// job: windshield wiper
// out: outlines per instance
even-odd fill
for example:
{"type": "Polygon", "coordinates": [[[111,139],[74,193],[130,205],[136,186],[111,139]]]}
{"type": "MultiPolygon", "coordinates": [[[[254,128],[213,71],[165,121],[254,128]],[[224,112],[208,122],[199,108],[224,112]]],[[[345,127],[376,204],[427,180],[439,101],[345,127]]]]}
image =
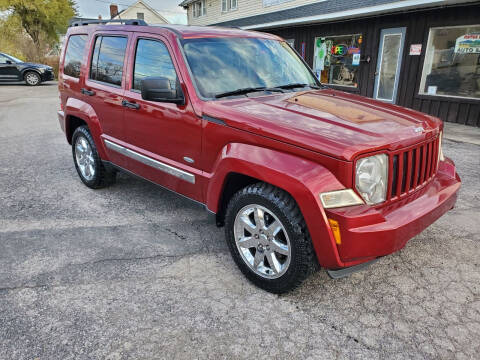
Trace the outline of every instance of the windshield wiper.
{"type": "Polygon", "coordinates": [[[280,85],[282,86],[277,86],[277,88],[284,89],[291,89],[299,87],[309,87],[315,89],[320,89],[320,87],[319,86],[302,83],[290,83],[292,84],[280,85]]]}
{"type": "Polygon", "coordinates": [[[275,87],[271,88],[267,87],[248,87],[246,88],[242,88],[222,93],[217,94],[216,93],[215,98],[220,98],[230,96],[239,95],[243,95],[252,92],[264,91],[275,92],[283,92],[283,89],[279,87],[275,87]]]}

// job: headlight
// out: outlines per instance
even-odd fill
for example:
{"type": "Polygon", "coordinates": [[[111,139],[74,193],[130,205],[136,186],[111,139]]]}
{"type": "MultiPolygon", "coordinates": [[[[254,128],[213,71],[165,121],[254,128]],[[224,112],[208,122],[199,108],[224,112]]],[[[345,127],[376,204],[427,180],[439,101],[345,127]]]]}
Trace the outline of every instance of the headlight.
{"type": "Polygon", "coordinates": [[[359,159],[356,163],[356,171],[355,182],[356,188],[367,204],[375,204],[380,203],[386,200],[386,195],[388,180],[388,158],[386,154],[381,154],[359,159]]]}

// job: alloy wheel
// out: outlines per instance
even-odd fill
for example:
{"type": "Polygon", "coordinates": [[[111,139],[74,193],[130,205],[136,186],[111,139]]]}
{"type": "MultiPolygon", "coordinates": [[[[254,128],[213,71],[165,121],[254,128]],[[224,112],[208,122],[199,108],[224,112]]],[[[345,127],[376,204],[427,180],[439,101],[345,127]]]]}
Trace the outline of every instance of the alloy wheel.
{"type": "Polygon", "coordinates": [[[34,86],[38,84],[40,80],[38,75],[34,73],[30,72],[26,75],[25,79],[28,84],[34,86]]]}
{"type": "Polygon", "coordinates": [[[85,137],[81,136],[76,138],[75,149],[75,158],[79,169],[82,176],[88,181],[92,180],[95,175],[95,160],[93,156],[93,152],[91,147],[89,143],[85,137]]]}
{"type": "Polygon", "coordinates": [[[256,204],[252,204],[244,207],[237,213],[234,224],[234,233],[236,246],[243,260],[255,274],[265,278],[272,279],[282,276],[287,270],[289,266],[291,257],[291,250],[290,241],[286,229],[279,219],[274,215],[272,211],[263,206],[256,204]]]}

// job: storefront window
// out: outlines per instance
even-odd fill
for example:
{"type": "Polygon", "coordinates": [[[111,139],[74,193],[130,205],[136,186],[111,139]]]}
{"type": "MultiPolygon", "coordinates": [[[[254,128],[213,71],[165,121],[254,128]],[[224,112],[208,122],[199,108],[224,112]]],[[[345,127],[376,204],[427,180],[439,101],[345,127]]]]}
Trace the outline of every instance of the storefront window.
{"type": "Polygon", "coordinates": [[[426,51],[420,88],[420,94],[433,95],[438,95],[480,99],[480,25],[473,25],[471,26],[465,26],[434,28],[430,30],[426,51]]]}
{"type": "Polygon", "coordinates": [[[315,38],[314,62],[314,71],[322,83],[330,84],[353,87],[358,87],[358,71],[360,63],[360,50],[363,38],[360,33],[355,35],[351,35],[324,37],[319,37],[315,38]]]}

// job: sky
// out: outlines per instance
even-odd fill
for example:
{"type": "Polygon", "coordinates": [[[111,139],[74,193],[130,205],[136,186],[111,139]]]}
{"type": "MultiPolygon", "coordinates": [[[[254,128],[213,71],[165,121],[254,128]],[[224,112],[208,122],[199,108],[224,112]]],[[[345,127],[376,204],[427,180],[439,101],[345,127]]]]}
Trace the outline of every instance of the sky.
{"type": "MultiPolygon", "coordinates": [[[[130,5],[136,2],[136,0],[75,0],[80,17],[93,18],[97,18],[99,14],[105,19],[109,19],[109,8],[110,4],[117,4],[120,10],[127,8],[130,5]]],[[[183,0],[144,0],[144,1],[172,23],[180,23],[187,24],[186,12],[180,7],[177,5],[183,0]]]]}

